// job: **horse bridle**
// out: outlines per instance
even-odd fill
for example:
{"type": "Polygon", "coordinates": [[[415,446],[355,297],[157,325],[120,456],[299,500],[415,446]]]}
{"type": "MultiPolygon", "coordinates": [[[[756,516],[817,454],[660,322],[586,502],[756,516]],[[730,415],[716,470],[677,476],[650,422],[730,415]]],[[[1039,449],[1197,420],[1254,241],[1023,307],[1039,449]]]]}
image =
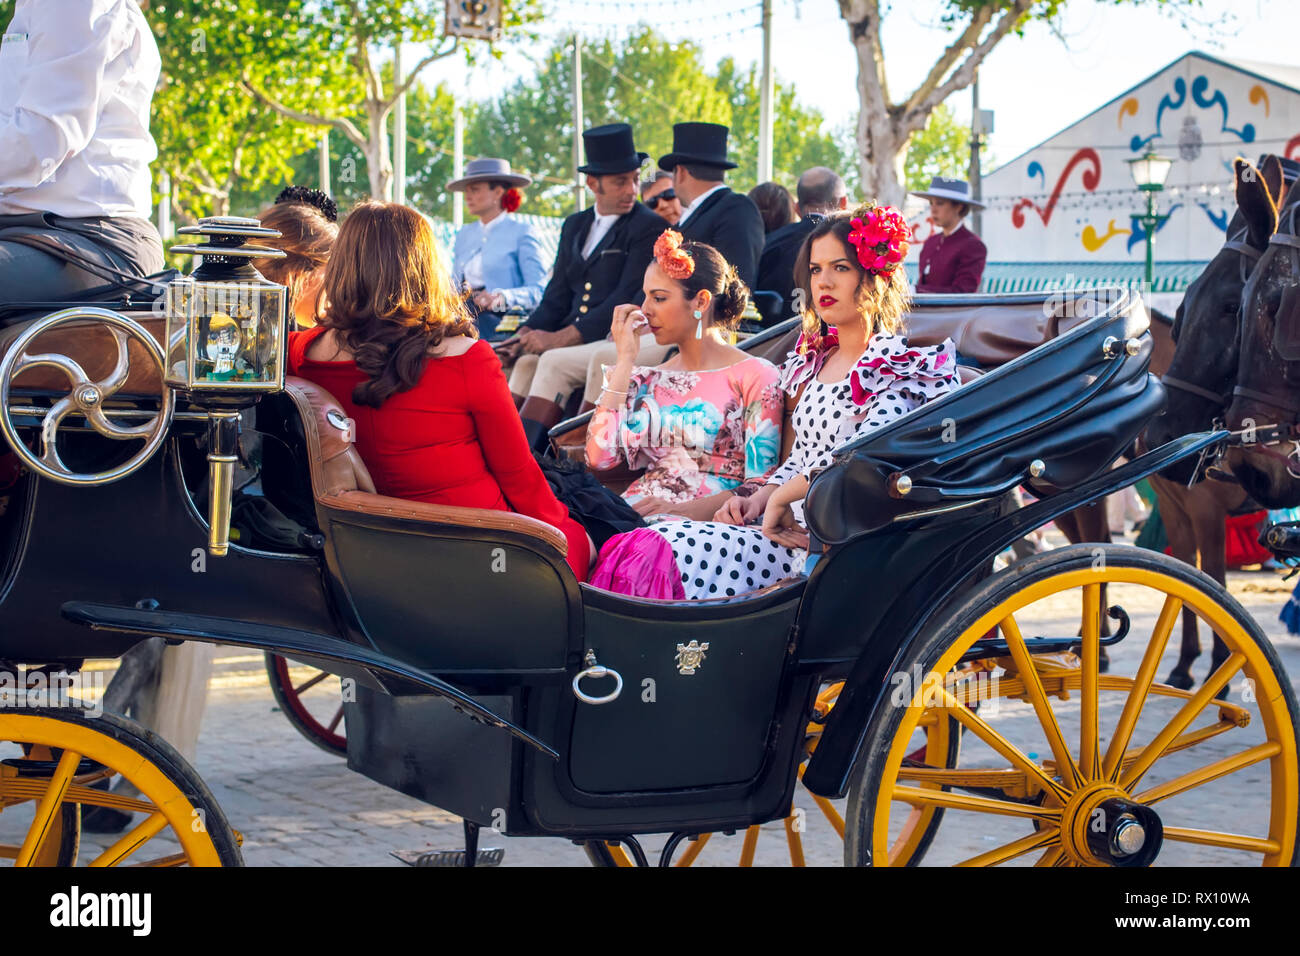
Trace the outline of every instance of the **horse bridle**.
{"type": "MultiPolygon", "coordinates": [[[[1239,275],[1244,288],[1249,279],[1251,271],[1263,255],[1263,251],[1252,246],[1246,240],[1248,229],[1244,224],[1235,235],[1229,236],[1220,249],[1238,252],[1239,275]]],[[[1220,407],[1226,406],[1233,396],[1231,392],[1218,393],[1168,374],[1161,377],[1162,384],[1209,401],[1220,407]]]]}
{"type": "MultiPolygon", "coordinates": [[[[1231,432],[1227,441],[1229,445],[1248,445],[1266,455],[1282,462],[1291,476],[1300,480],[1300,426],[1300,402],[1287,396],[1264,392],[1237,384],[1232,391],[1232,397],[1242,397],[1268,408],[1288,413],[1293,420],[1290,425],[1274,424],[1253,427],[1231,432]],[[1288,441],[1292,447],[1290,454],[1284,455],[1271,448],[1288,441]]],[[[1290,204],[1279,219],[1279,228],[1269,239],[1269,244],[1285,247],[1291,251],[1293,256],[1300,253],[1300,237],[1296,219],[1300,211],[1300,200],[1290,204]],[[1289,223],[1289,231],[1283,231],[1283,218],[1289,223]]]]}

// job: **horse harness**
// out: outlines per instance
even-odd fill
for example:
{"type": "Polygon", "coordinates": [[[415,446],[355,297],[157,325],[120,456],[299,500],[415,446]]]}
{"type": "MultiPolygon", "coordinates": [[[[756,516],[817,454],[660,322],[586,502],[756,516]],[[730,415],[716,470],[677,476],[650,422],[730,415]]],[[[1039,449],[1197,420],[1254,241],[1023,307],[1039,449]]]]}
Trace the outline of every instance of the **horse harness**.
{"type": "MultiPolygon", "coordinates": [[[[1239,253],[1238,263],[1239,275],[1243,288],[1248,281],[1251,272],[1263,254],[1262,250],[1257,249],[1245,241],[1248,234],[1247,228],[1243,225],[1237,233],[1229,237],[1221,249],[1239,253]]],[[[1217,393],[1195,384],[1167,374],[1161,377],[1162,384],[1212,402],[1217,406],[1226,406],[1231,397],[1231,393],[1217,393]]]]}
{"type": "MultiPolygon", "coordinates": [[[[1272,409],[1290,413],[1292,424],[1273,424],[1242,429],[1230,433],[1226,442],[1230,445],[1251,445],[1254,449],[1283,463],[1291,477],[1300,479],[1300,406],[1300,402],[1288,395],[1265,392],[1238,384],[1232,389],[1232,396],[1244,398],[1272,409]],[[1270,447],[1286,443],[1291,444],[1291,451],[1284,455],[1270,447]]],[[[1300,360],[1300,336],[1284,335],[1280,319],[1292,312],[1300,312],[1300,302],[1295,303],[1296,308],[1291,307],[1294,297],[1284,294],[1278,312],[1278,322],[1274,330],[1273,348],[1284,361],[1300,360]]],[[[1300,205],[1299,201],[1289,205],[1283,212],[1278,229],[1269,239],[1270,244],[1286,248],[1294,260],[1300,253],[1300,237],[1297,222],[1300,205]],[[1284,220],[1290,228],[1283,231],[1284,220]]]]}

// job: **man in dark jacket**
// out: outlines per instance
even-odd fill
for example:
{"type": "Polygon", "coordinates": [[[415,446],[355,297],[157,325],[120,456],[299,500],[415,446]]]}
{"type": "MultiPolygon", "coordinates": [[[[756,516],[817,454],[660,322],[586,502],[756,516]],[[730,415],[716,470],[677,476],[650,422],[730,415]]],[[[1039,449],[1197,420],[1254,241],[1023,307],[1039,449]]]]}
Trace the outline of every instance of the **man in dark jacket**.
{"type": "Polygon", "coordinates": [[[533,447],[544,447],[546,431],[560,420],[567,395],[585,382],[590,350],[599,345],[611,328],[613,308],[620,304],[640,301],[645,269],[653,256],[653,244],[665,227],[665,221],[636,201],[640,168],[649,155],[634,149],[632,129],[628,124],[610,124],[584,132],[587,163],[578,170],[587,174],[587,185],[595,197],[595,207],[568,216],[562,227],[553,274],[539,304],[516,336],[497,347],[505,362],[515,361],[509,381],[533,447]]]}
{"type": "Polygon", "coordinates": [[[847,205],[847,191],[842,178],[827,167],[814,167],[805,171],[799,178],[796,189],[796,210],[801,218],[768,234],[759,262],[755,290],[777,292],[784,300],[784,316],[796,315],[801,311],[794,300],[794,284],[793,271],[797,255],[805,239],[820,219],[845,209],[847,205]]]}
{"type": "Polygon", "coordinates": [[[716,248],[729,263],[735,266],[741,279],[752,288],[757,274],[757,263],[766,239],[761,215],[755,203],[747,196],[734,192],[723,183],[725,170],[736,168],[736,164],[727,160],[727,127],[712,123],[688,122],[675,124],[673,130],[673,151],[660,159],[660,167],[673,173],[674,190],[683,204],[683,214],[676,227],[684,239],[706,243],[716,248]]]}

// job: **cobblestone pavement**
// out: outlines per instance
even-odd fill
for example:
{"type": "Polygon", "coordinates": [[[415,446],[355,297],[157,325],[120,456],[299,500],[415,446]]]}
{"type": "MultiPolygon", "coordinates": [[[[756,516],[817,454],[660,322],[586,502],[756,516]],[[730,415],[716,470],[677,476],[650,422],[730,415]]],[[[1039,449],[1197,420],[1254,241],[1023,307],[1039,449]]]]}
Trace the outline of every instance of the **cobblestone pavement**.
{"type": "MultiPolygon", "coordinates": [[[[279,711],[269,689],[261,657],[240,649],[220,649],[195,764],[229,819],[244,836],[243,855],[249,866],[331,865],[402,866],[389,851],[456,849],[462,840],[459,818],[372,782],[346,769],[344,759],[326,754],[302,738],[279,711]]],[[[1209,827],[1259,835],[1266,831],[1268,763],[1251,767],[1161,806],[1179,805],[1175,825],[1209,827]]],[[[1287,635],[1277,616],[1292,590],[1276,572],[1231,572],[1229,589],[1255,617],[1276,646],[1294,686],[1300,676],[1300,639],[1287,635]]],[[[949,811],[925,863],[950,863],[984,852],[1028,832],[1018,821],[949,811]]],[[[485,830],[481,845],[505,847],[505,865],[585,866],[588,862],[581,848],[563,840],[505,838],[485,830]]],[[[798,789],[795,803],[805,811],[802,841],[809,864],[839,865],[843,846],[805,790],[798,789]]],[[[1257,719],[1252,727],[1215,738],[1190,756],[1175,755],[1160,781],[1258,742],[1257,719]]],[[[1259,856],[1167,841],[1160,863],[1255,865],[1259,856]]],[[[762,827],[756,863],[780,865],[789,862],[784,827],[780,820],[762,827]]],[[[987,718],[1012,740],[1034,720],[1031,708],[1025,703],[1002,701],[1000,710],[987,718]]],[[[732,865],[740,855],[741,835],[713,838],[700,857],[699,864],[732,865]]],[[[1135,635],[1150,634],[1159,602],[1132,597],[1121,601],[1132,616],[1135,635]]],[[[1112,672],[1133,674],[1144,647],[1144,637],[1111,648],[1112,672]]],[[[0,816],[0,842],[15,842],[31,812],[19,807],[0,816]]],[[[1077,742],[1078,697],[1058,709],[1067,738],[1077,742]]],[[[1122,695],[1102,707],[1103,750],[1122,703],[1122,695]]],[[[327,711],[339,685],[327,681],[315,690],[327,711]]],[[[980,765],[978,747],[965,746],[961,766],[980,765]]],[[[85,836],[82,857],[112,838],[85,836]]],[[[1177,630],[1158,676],[1166,674],[1177,644],[1177,630]]],[[[1206,674],[1208,652],[1194,668],[1198,682],[1206,674]]],[[[1151,719],[1172,715],[1173,709],[1152,707],[1151,719]]],[[[652,853],[662,844],[662,837],[644,841],[652,853]]],[[[1240,702],[1240,679],[1233,682],[1233,702],[1240,702]]],[[[1058,608],[1061,622],[1070,620],[1071,608],[1058,608]]],[[[1141,739],[1149,723],[1144,720],[1135,738],[1141,739]]]]}

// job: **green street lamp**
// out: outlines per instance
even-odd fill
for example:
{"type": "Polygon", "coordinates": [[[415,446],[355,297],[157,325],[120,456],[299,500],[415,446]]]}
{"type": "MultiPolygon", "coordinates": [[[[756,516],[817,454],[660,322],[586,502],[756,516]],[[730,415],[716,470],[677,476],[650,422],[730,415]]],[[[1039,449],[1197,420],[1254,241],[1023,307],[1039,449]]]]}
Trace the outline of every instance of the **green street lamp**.
{"type": "Polygon", "coordinates": [[[1172,159],[1160,156],[1151,149],[1143,156],[1127,160],[1133,178],[1139,190],[1146,194],[1146,213],[1138,219],[1146,233],[1146,259],[1145,280],[1148,291],[1152,288],[1154,279],[1154,264],[1153,255],[1156,230],[1169,216],[1156,214],[1156,194],[1162,190],[1173,163],[1172,159]]]}

